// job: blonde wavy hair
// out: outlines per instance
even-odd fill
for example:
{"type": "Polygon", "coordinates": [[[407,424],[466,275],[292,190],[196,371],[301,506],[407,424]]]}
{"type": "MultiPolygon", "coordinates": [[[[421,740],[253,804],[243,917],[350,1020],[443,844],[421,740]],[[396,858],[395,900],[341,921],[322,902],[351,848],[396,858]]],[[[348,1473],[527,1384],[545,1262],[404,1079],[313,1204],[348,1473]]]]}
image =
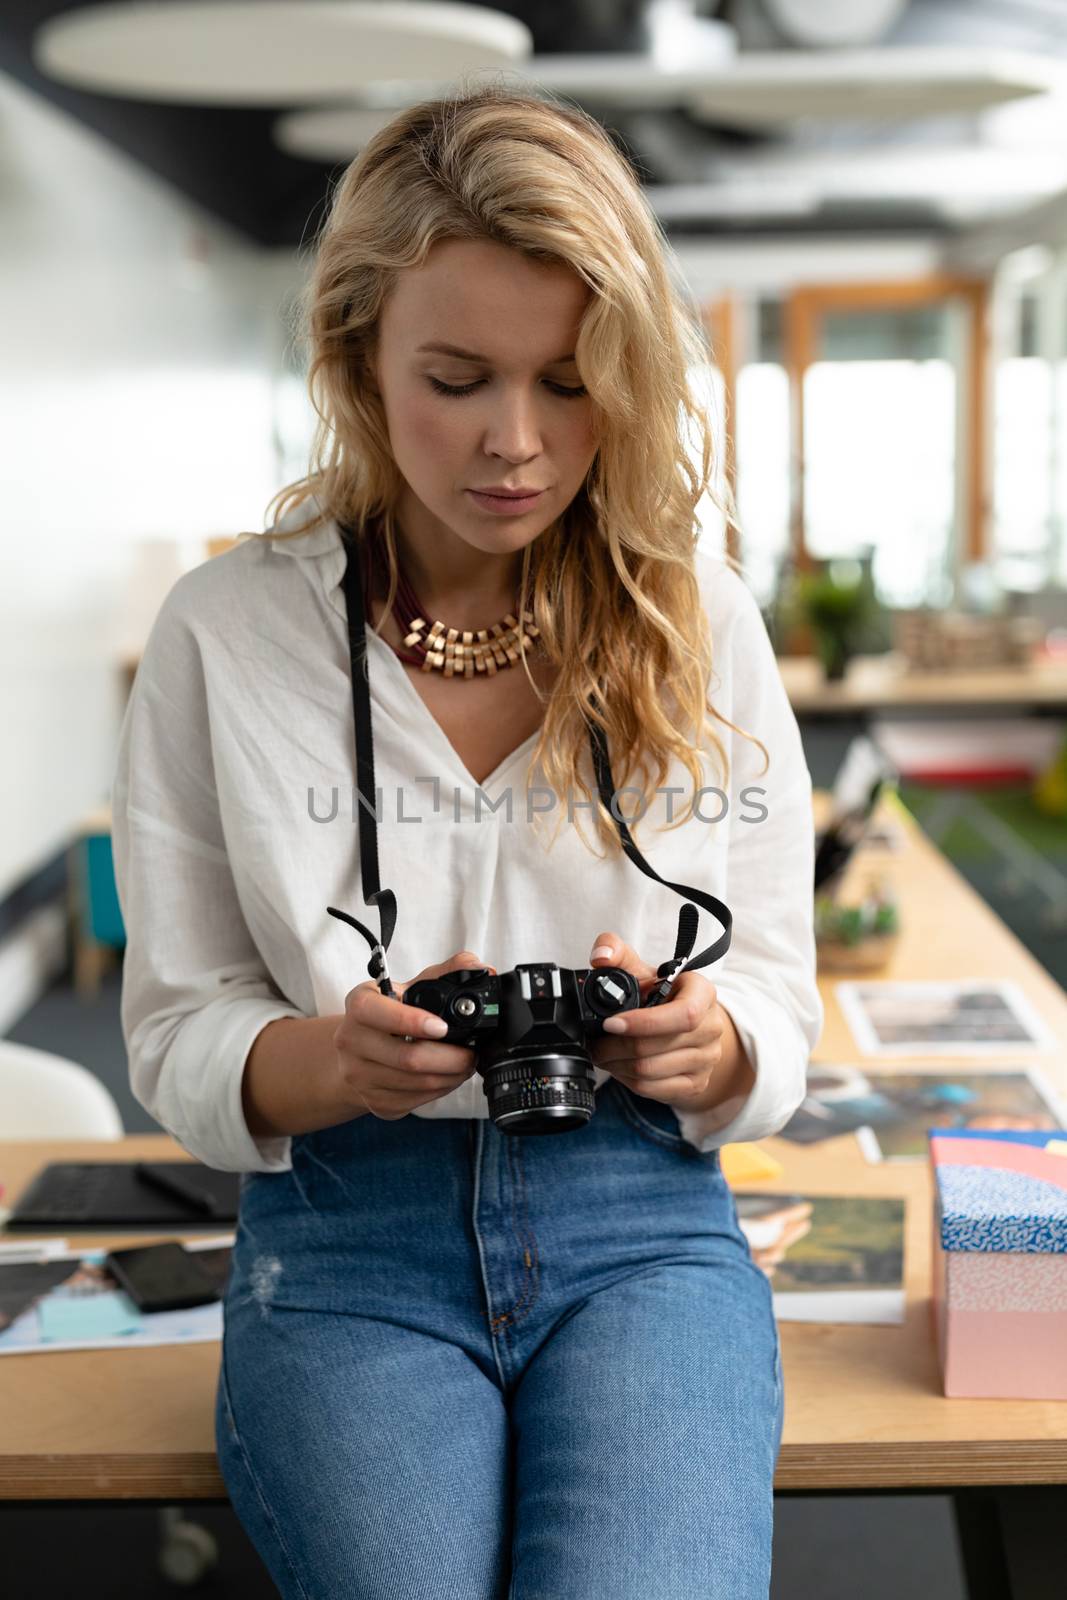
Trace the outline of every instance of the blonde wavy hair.
{"type": "Polygon", "coordinates": [[[538,260],[567,265],[592,289],[575,349],[580,378],[592,397],[598,450],[582,487],[561,516],[523,551],[520,604],[532,611],[548,658],[559,670],[547,696],[530,683],[547,704],[530,774],[540,762],[555,795],[582,793],[607,851],[620,849],[615,822],[581,772],[592,721],[606,732],[616,791],[641,768],[642,794],[663,784],[671,757],[683,763],[694,783],[690,806],[670,827],[685,821],[706,778],[697,755],[707,736],[727,782],[730,762],[713,722],[721,723],[763,746],[716,711],[705,695],[712,668],[712,641],[694,567],[698,503],[705,492],[734,526],[733,505],[713,484],[712,421],[689,389],[688,370],[711,360],[706,334],[669,274],[672,252],[629,164],[596,119],[574,106],[485,81],[402,111],[372,138],[340,178],[314,249],[313,268],[295,306],[308,357],[308,390],[318,418],[308,475],[282,489],[268,504],[280,518],[314,495],[320,514],[279,538],[299,538],[331,517],[361,540],[364,523],[377,518],[388,555],[391,609],[397,576],[395,510],[403,483],[390,449],[384,412],[367,372],[381,311],[400,272],[421,265],[433,245],[445,239],[496,240],[538,260]],[[680,420],[700,444],[699,473],[683,442],[680,420]]]}

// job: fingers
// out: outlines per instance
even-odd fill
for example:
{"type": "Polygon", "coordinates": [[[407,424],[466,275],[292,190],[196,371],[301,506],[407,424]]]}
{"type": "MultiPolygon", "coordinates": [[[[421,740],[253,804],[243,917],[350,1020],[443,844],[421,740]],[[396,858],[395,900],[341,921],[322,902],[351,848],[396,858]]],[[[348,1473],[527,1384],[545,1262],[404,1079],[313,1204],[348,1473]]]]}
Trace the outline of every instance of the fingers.
{"type": "Polygon", "coordinates": [[[595,1060],[602,1065],[620,1061],[653,1060],[660,1056],[676,1054],[681,1051],[697,1049],[700,1054],[707,1055],[709,1049],[713,1047],[714,1041],[696,1045],[690,1032],[681,1032],[668,1035],[656,1035],[638,1039],[622,1039],[607,1035],[592,1041],[590,1047],[595,1060]]]}
{"type": "Polygon", "coordinates": [[[442,1076],[467,1075],[474,1064],[474,1052],[470,1048],[448,1043],[397,1036],[391,1033],[379,1033],[374,1039],[370,1048],[374,1059],[380,1063],[406,1073],[435,1074],[442,1076]]]}
{"type": "Polygon", "coordinates": [[[372,982],[357,986],[347,995],[345,1004],[346,1018],[362,1027],[379,1030],[385,1034],[408,1035],[439,1038],[447,1032],[447,1024],[434,1014],[419,1007],[406,1005],[402,1000],[383,995],[372,982]]]}
{"type": "MultiPolygon", "coordinates": [[[[410,1076],[415,1073],[427,1088],[453,1086],[469,1076],[475,1065],[475,1053],[467,1047],[413,1035],[399,1035],[390,1028],[362,1021],[361,1014],[369,1005],[368,999],[348,1008],[342,1029],[354,1027],[357,1031],[346,1042],[353,1053],[396,1076],[394,1089],[411,1088],[410,1076]]],[[[419,1009],[399,1006],[406,1014],[400,1026],[410,1026],[410,1018],[418,1018],[423,1015],[419,1009]]],[[[388,1006],[399,1004],[379,994],[370,996],[388,1006]]]]}
{"type": "Polygon", "coordinates": [[[596,1063],[640,1091],[642,1085],[655,1085],[659,1091],[669,1085],[676,1087],[679,1093],[692,1092],[694,1078],[700,1083],[714,1071],[717,1064],[704,1050],[684,1049],[645,1058],[639,1061],[630,1058],[615,1061],[605,1060],[596,1063]]]}
{"type": "Polygon", "coordinates": [[[345,1013],[362,1025],[401,1035],[421,1035],[440,1039],[448,1030],[443,1020],[422,1008],[403,1004],[403,996],[412,984],[423,979],[433,979],[455,970],[485,966],[474,953],[464,949],[443,962],[429,966],[408,982],[394,981],[393,986],[400,998],[383,995],[375,983],[368,981],[358,985],[346,996],[345,1013]]]}
{"type": "Polygon", "coordinates": [[[410,1072],[461,1073],[468,1076],[474,1062],[474,1052],[468,1048],[442,1040],[448,1028],[443,1019],[416,1006],[382,995],[373,984],[359,986],[346,997],[346,1014],[342,1028],[356,1028],[360,1033],[346,1041],[357,1053],[380,1064],[410,1072]]]}
{"type": "MultiPolygon", "coordinates": [[[[714,985],[696,971],[681,972],[673,983],[671,998],[663,1004],[626,1012],[606,1019],[603,1026],[607,1033],[627,1036],[635,1041],[654,1036],[691,1033],[698,1028],[715,1002],[716,992],[714,985]]],[[[658,1047],[663,1048],[661,1038],[658,1047]]]]}
{"type": "Polygon", "coordinates": [[[646,1077],[635,1077],[619,1072],[612,1074],[635,1094],[670,1105],[677,1111],[684,1111],[688,1104],[702,1101],[710,1086],[710,1077],[707,1073],[697,1078],[690,1076],[673,1076],[668,1078],[651,1080],[646,1077]]]}
{"type": "MultiPolygon", "coordinates": [[[[373,1063],[384,1081],[379,1084],[380,1091],[392,1095],[410,1095],[414,1074],[421,1089],[447,1091],[459,1086],[475,1070],[475,1055],[472,1049],[443,1041],[448,1026],[443,1019],[420,1007],[405,1004],[402,997],[411,984],[393,984],[400,998],[382,994],[376,983],[368,981],[356,986],[345,998],[345,1017],[334,1039],[338,1045],[373,1063]]],[[[446,960],[423,969],[417,979],[434,978],[459,969],[486,966],[473,951],[460,950],[446,960]]]]}

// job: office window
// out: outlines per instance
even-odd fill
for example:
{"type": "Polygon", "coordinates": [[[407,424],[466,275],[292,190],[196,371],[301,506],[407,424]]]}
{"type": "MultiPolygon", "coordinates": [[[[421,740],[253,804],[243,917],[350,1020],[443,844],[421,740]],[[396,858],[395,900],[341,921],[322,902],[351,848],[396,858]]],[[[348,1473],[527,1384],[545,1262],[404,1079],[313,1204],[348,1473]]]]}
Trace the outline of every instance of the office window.
{"type": "Polygon", "coordinates": [[[741,558],[746,578],[761,605],[768,605],[774,597],[777,575],[789,549],[790,509],[790,405],[788,375],[780,363],[760,360],[743,365],[738,374],[735,431],[738,518],[741,530],[741,558]]]}
{"type": "Polygon", "coordinates": [[[944,603],[953,561],[956,521],[957,313],[950,302],[860,312],[828,310],[821,320],[818,355],[805,372],[805,535],[808,552],[817,559],[854,556],[873,546],[873,576],[882,601],[893,607],[944,603]]]}
{"type": "Polygon", "coordinates": [[[1047,325],[1053,377],[1050,410],[1052,499],[1049,524],[1049,544],[1046,568],[1049,582],[1067,588],[1067,250],[1055,259],[1050,274],[1047,325]]]}
{"type": "MultiPolygon", "coordinates": [[[[689,385],[698,402],[706,409],[710,422],[712,441],[712,466],[711,481],[716,493],[721,496],[725,479],[726,448],[725,385],[722,371],[716,366],[705,363],[691,369],[688,374],[689,385]]],[[[696,520],[700,531],[699,546],[716,555],[721,555],[725,546],[725,520],[711,492],[705,491],[697,505],[696,520]]],[[[686,436],[688,453],[697,473],[702,470],[701,454],[695,430],[686,436]]]]}
{"type": "Polygon", "coordinates": [[[740,362],[736,382],[736,414],[733,420],[733,445],[735,457],[737,512],[740,528],[740,554],[746,580],[762,607],[774,600],[780,569],[788,553],[790,537],[790,400],[788,375],[783,361],[781,301],[763,296],[746,306],[744,347],[750,356],[740,362]]]}
{"type": "Polygon", "coordinates": [[[1014,282],[1010,278],[1001,286],[996,310],[998,356],[994,381],[993,521],[993,557],[998,578],[1009,588],[1029,590],[1042,586],[1049,568],[1056,479],[1054,453],[1057,371],[1039,344],[1042,285],[1034,281],[1014,282]]]}

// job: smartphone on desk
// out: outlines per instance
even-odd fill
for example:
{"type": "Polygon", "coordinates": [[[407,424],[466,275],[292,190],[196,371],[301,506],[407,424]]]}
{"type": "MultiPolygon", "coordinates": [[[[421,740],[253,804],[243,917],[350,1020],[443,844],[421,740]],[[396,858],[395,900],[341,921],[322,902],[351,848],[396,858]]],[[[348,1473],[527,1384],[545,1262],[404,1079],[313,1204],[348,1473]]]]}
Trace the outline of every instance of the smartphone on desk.
{"type": "Polygon", "coordinates": [[[191,1253],[175,1240],[158,1244],[114,1250],[106,1255],[104,1265],[143,1313],[190,1308],[210,1303],[220,1298],[217,1287],[191,1253]]]}

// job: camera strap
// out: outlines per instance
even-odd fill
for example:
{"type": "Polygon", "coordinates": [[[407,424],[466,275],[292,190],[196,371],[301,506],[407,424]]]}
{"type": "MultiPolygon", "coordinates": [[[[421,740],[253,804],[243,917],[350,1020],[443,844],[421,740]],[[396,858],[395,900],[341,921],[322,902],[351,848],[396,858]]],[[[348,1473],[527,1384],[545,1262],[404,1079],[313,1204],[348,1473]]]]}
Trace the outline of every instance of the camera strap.
{"type": "MultiPolygon", "coordinates": [[[[367,970],[383,994],[395,996],[388,969],[387,952],[396,926],[397,904],[394,892],[380,886],[372,730],[366,646],[366,621],[361,562],[351,529],[340,528],[348,557],[343,581],[346,603],[354,718],[360,863],[364,904],[378,909],[379,933],[377,937],[358,919],[334,907],[327,907],[327,911],[358,930],[372,948],[367,970]]],[[[633,863],[648,876],[712,913],[723,926],[723,933],[705,949],[692,956],[700,918],[695,905],[688,903],[681,908],[674,956],[656,969],[661,982],[642,1003],[647,1007],[667,1000],[672,982],[679,972],[705,966],[724,955],[731,942],[732,915],[726,905],[710,893],[664,879],[643,857],[631,835],[627,823],[612,803],[615,798],[606,738],[602,728],[590,722],[592,757],[600,799],[614,820],[624,852],[633,863]]]]}

